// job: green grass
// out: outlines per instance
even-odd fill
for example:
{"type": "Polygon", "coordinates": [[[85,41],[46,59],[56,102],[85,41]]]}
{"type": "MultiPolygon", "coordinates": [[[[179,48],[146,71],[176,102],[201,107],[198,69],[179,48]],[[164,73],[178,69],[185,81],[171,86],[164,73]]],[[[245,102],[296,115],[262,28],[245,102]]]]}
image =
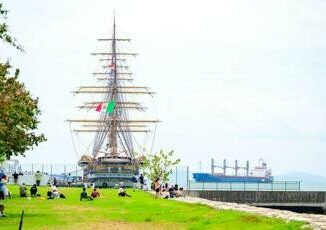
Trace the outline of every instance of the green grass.
{"type": "MultiPolygon", "coordinates": [[[[25,210],[24,225],[24,229],[79,229],[153,229],[239,229],[243,230],[250,229],[302,229],[304,223],[300,222],[286,222],[280,219],[274,219],[242,212],[232,211],[218,210],[199,204],[188,204],[172,200],[154,199],[152,195],[148,193],[140,191],[133,192],[129,188],[127,191],[133,197],[117,197],[116,190],[110,189],[100,190],[101,198],[91,201],[79,201],[79,195],[82,188],[59,188],[67,197],[67,199],[46,200],[45,198],[18,198],[18,192],[19,190],[17,186],[9,186],[9,190],[14,194],[12,198],[1,202],[5,204],[6,208],[5,212],[8,217],[0,218],[0,229],[18,229],[21,211],[25,210]]],[[[48,188],[41,186],[39,193],[44,197],[48,188]]]]}

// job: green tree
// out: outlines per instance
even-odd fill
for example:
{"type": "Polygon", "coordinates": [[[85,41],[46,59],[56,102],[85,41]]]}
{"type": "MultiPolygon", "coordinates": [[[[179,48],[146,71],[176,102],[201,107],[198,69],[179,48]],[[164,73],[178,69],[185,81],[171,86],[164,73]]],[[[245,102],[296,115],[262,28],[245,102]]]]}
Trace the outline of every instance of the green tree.
{"type": "MultiPolygon", "coordinates": [[[[18,81],[19,69],[16,69],[14,75],[10,74],[11,67],[9,62],[3,63],[0,62],[0,163],[14,155],[24,155],[26,151],[31,149],[36,145],[46,140],[43,134],[35,135],[35,131],[39,122],[37,117],[40,113],[40,109],[38,107],[38,98],[33,99],[30,93],[26,88],[24,84],[18,81]]],[[[13,46],[22,52],[22,48],[16,43],[16,39],[12,38],[8,31],[8,25],[4,22],[0,21],[0,40],[1,40],[13,46]]],[[[8,11],[3,9],[2,3],[0,3],[0,20],[5,20],[8,11]]]]}
{"type": "Polygon", "coordinates": [[[8,25],[6,24],[5,20],[7,16],[8,11],[3,8],[3,4],[0,2],[0,39],[6,43],[7,43],[13,46],[18,49],[18,50],[23,51],[23,48],[19,45],[17,43],[16,39],[11,36],[8,29],[8,25]]]}
{"type": "Polygon", "coordinates": [[[162,181],[167,182],[168,180],[169,175],[172,174],[172,167],[176,165],[180,162],[180,159],[174,159],[173,155],[174,151],[171,151],[166,153],[162,150],[155,154],[147,154],[144,161],[141,165],[144,175],[146,175],[151,181],[155,181],[155,179],[159,177],[162,181]]]}

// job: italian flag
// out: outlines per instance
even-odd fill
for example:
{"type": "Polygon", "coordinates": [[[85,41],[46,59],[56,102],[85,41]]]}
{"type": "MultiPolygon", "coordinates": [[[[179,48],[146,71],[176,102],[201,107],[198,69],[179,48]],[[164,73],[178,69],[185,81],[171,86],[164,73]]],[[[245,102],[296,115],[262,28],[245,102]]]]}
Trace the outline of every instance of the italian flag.
{"type": "MultiPolygon", "coordinates": [[[[112,114],[113,114],[116,104],[117,103],[113,100],[111,100],[108,104],[107,102],[106,108],[106,112],[111,115],[112,114]]],[[[97,113],[98,112],[101,112],[103,108],[103,103],[99,103],[96,108],[97,113]]]]}
{"type": "Polygon", "coordinates": [[[115,108],[116,102],[113,100],[111,101],[107,104],[107,107],[106,112],[111,115],[112,114],[113,114],[115,108]]]}

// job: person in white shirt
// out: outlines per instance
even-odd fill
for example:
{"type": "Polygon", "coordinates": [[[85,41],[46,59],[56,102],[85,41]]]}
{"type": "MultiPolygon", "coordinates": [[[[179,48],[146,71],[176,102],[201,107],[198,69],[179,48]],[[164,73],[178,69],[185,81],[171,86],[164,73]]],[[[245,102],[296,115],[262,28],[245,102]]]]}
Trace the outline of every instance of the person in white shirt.
{"type": "Polygon", "coordinates": [[[126,193],[126,191],[122,188],[124,187],[120,187],[118,190],[118,196],[121,197],[132,197],[130,195],[126,193]]]}

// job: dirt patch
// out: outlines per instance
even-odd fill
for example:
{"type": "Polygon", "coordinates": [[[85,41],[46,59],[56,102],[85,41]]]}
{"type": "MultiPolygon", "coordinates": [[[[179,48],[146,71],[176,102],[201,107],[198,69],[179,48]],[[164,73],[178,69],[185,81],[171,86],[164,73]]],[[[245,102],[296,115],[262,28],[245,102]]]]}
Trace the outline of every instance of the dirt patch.
{"type": "MultiPolygon", "coordinates": [[[[144,230],[150,230],[171,229],[177,230],[182,229],[186,229],[183,226],[175,223],[142,223],[128,222],[124,222],[104,221],[106,222],[96,223],[86,223],[82,225],[65,226],[65,227],[56,226],[55,229],[60,230],[108,230],[106,229],[115,230],[139,230],[137,229],[144,230]]],[[[46,229],[48,228],[43,228],[46,229]]]]}
{"type": "Polygon", "coordinates": [[[65,211],[95,211],[96,209],[97,208],[87,206],[85,205],[86,206],[70,205],[59,205],[61,206],[57,206],[52,209],[55,211],[60,211],[58,212],[65,211]]]}
{"type": "Polygon", "coordinates": [[[262,222],[261,218],[256,217],[258,216],[249,215],[247,216],[242,216],[241,218],[243,222],[248,223],[248,222],[253,223],[257,223],[262,222]]]}

